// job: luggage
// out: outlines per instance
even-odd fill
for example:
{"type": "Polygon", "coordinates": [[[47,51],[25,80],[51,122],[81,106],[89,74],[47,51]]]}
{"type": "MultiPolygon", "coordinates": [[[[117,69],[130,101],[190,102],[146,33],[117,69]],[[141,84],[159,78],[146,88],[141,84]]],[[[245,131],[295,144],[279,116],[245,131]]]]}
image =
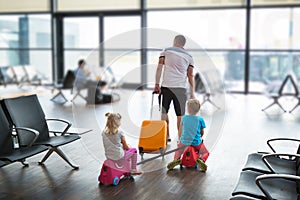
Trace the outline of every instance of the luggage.
{"type": "Polygon", "coordinates": [[[112,94],[106,94],[102,93],[101,88],[98,86],[94,84],[90,84],[89,86],[88,84],[88,94],[86,100],[88,104],[96,104],[111,103],[113,101],[113,97],[112,94]]]}
{"type": "MultiPolygon", "coordinates": [[[[139,144],[138,143],[139,155],[140,153],[142,160],[143,158],[143,154],[146,153],[160,153],[163,157],[166,150],[167,142],[167,125],[166,121],[162,120],[144,120],[142,123],[140,131],[139,144]]],[[[153,102],[154,97],[155,93],[153,91],[152,97],[151,110],[151,114],[150,118],[152,118],[153,102]]],[[[159,103],[160,105],[160,101],[159,99],[159,103]]]]}
{"type": "Polygon", "coordinates": [[[183,156],[182,156],[180,168],[182,168],[182,166],[190,167],[194,167],[197,168],[197,165],[196,160],[197,160],[199,156],[196,150],[193,146],[189,146],[187,147],[186,147],[183,153],[183,156]]]}
{"type": "Polygon", "coordinates": [[[123,165],[125,166],[119,166],[117,162],[112,160],[105,160],[102,166],[100,174],[98,178],[99,184],[112,185],[118,185],[119,181],[123,178],[129,178],[132,180],[134,179],[132,175],[130,173],[131,165],[130,167],[130,162],[127,162],[123,165]]]}

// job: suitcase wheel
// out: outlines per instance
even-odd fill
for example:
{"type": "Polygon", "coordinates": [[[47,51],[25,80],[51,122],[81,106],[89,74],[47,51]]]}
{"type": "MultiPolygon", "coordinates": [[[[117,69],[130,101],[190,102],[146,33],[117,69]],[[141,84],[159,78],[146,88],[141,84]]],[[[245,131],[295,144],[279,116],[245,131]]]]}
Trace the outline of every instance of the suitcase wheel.
{"type": "Polygon", "coordinates": [[[180,165],[180,169],[183,169],[183,165],[181,163],[180,165]]]}
{"type": "Polygon", "coordinates": [[[112,184],[116,186],[117,184],[118,186],[119,181],[119,177],[115,176],[117,177],[114,177],[113,182],[112,184]]]}

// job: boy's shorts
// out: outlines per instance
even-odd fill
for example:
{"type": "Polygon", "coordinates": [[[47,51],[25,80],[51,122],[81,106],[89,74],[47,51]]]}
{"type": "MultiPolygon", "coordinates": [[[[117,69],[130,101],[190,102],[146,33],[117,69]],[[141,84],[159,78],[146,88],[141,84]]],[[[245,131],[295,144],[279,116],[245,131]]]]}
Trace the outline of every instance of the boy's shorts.
{"type": "Polygon", "coordinates": [[[161,87],[161,93],[163,97],[162,102],[162,113],[168,113],[170,106],[171,102],[173,101],[174,108],[175,110],[176,116],[183,116],[185,113],[185,109],[187,98],[186,93],[186,89],[184,88],[173,88],[161,87]]]}

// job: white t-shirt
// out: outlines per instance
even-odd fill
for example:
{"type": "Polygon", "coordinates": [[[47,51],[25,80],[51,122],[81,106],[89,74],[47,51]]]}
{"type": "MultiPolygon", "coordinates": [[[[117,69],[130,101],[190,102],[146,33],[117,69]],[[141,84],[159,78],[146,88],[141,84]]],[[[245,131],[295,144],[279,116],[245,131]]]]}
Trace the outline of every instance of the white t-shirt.
{"type": "Polygon", "coordinates": [[[165,58],[165,62],[163,73],[162,85],[163,87],[174,88],[186,88],[187,78],[187,70],[189,66],[193,67],[194,65],[193,59],[191,55],[185,50],[181,48],[177,47],[171,47],[164,49],[164,50],[160,55],[160,57],[164,57],[165,58]]]}
{"type": "Polygon", "coordinates": [[[114,134],[105,134],[104,130],[102,134],[104,148],[105,150],[105,155],[107,159],[114,160],[118,160],[122,158],[123,158],[124,154],[123,146],[121,142],[121,137],[125,135],[124,134],[122,131],[118,131],[118,133],[114,134]]]}

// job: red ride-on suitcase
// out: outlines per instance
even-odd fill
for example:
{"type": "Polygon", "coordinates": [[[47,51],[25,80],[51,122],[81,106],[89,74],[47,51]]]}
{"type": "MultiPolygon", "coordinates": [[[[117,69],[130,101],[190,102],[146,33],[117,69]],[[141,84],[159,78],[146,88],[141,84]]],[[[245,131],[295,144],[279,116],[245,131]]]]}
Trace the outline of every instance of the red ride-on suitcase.
{"type": "Polygon", "coordinates": [[[192,146],[187,146],[184,150],[183,155],[181,161],[180,167],[182,170],[183,166],[189,167],[193,167],[197,168],[197,164],[196,160],[198,159],[199,155],[196,149],[192,146]]]}
{"type": "MultiPolygon", "coordinates": [[[[144,120],[142,123],[140,133],[138,148],[139,148],[139,155],[140,153],[142,160],[143,158],[144,153],[160,153],[163,157],[166,150],[167,142],[167,125],[166,121],[162,120],[144,120]]],[[[151,115],[150,118],[152,118],[153,102],[153,98],[155,94],[154,92],[152,95],[151,111],[151,115]]]]}

